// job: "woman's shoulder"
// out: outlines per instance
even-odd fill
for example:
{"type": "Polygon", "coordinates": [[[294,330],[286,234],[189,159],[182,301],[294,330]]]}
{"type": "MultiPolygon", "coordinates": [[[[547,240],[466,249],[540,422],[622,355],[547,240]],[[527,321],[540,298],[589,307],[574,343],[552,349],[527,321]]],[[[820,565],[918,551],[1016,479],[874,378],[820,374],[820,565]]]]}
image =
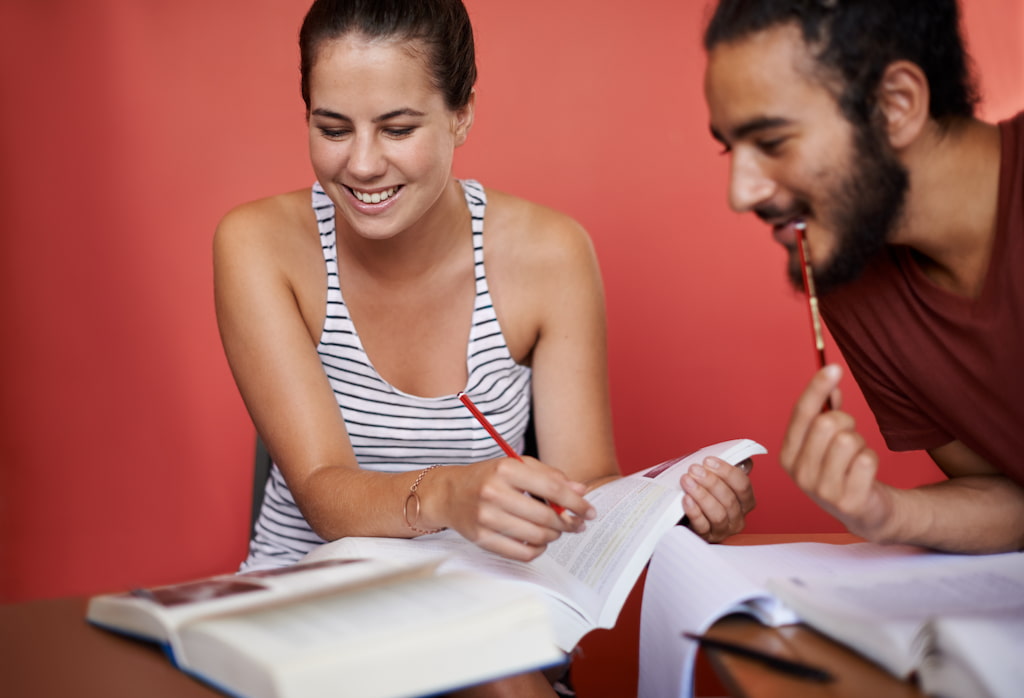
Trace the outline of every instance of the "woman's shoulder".
{"type": "Polygon", "coordinates": [[[218,234],[233,235],[258,236],[289,231],[315,220],[311,205],[311,188],[307,188],[249,201],[236,206],[227,212],[218,224],[218,234]]]}
{"type": "Polygon", "coordinates": [[[488,273],[497,285],[532,290],[541,297],[549,293],[554,293],[565,284],[599,284],[598,262],[592,241],[583,226],[569,215],[551,207],[499,191],[488,189],[485,228],[485,247],[488,251],[488,273]]]}
{"type": "Polygon", "coordinates": [[[323,259],[316,218],[311,203],[311,190],[307,188],[243,203],[233,208],[222,218],[216,229],[213,245],[215,268],[219,268],[222,263],[241,266],[259,274],[275,269],[283,271],[289,277],[300,274],[323,259]]]}
{"type": "Polygon", "coordinates": [[[530,245],[539,251],[552,252],[559,249],[590,248],[590,238],[581,224],[569,215],[552,207],[501,191],[487,188],[486,230],[490,241],[519,245],[530,245]]]}

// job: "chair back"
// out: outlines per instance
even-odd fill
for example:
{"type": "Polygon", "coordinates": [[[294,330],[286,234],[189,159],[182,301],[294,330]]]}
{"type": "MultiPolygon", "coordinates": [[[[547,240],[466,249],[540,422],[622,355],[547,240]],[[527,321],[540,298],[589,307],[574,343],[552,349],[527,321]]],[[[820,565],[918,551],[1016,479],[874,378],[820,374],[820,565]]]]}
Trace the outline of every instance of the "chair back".
{"type": "Polygon", "coordinates": [[[252,505],[250,527],[250,540],[252,539],[260,512],[265,491],[266,483],[269,477],[271,462],[271,458],[262,440],[257,435],[255,444],[254,475],[252,491],[252,505]]]}

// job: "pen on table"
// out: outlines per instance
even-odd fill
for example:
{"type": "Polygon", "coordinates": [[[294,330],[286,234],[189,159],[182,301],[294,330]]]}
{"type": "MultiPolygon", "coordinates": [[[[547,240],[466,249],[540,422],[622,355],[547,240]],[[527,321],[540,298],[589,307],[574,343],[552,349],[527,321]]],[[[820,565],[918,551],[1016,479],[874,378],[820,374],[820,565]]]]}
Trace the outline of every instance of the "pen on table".
{"type": "MultiPolygon", "coordinates": [[[[520,455],[513,450],[510,446],[476,406],[466,393],[460,392],[456,395],[501,448],[508,457],[521,461],[520,455]]],[[[564,507],[554,503],[548,502],[542,498],[534,496],[548,504],[555,512],[560,515],[565,511],[564,507]]]]}
{"type": "MultiPolygon", "coordinates": [[[[826,366],[825,345],[818,304],[818,300],[814,284],[813,273],[810,262],[809,248],[806,238],[806,222],[798,221],[795,225],[803,284],[807,295],[813,338],[818,360],[819,369],[826,366]]],[[[823,407],[824,412],[832,408],[832,399],[829,395],[827,406],[823,407]]]]}
{"type": "Polygon", "coordinates": [[[799,662],[782,658],[756,649],[733,643],[687,632],[683,632],[683,636],[695,641],[703,647],[747,658],[787,674],[819,682],[830,682],[834,680],[832,674],[820,668],[799,662]]]}

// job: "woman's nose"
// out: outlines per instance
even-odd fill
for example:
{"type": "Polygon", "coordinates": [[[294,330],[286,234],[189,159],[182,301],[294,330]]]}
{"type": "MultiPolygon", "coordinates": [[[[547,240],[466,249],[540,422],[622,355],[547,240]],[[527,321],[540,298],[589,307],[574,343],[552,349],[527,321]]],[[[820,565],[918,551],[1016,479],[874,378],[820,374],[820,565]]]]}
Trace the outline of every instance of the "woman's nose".
{"type": "Polygon", "coordinates": [[[383,174],[387,168],[386,160],[381,145],[373,135],[367,134],[365,135],[357,135],[352,142],[347,164],[347,168],[354,177],[364,180],[368,180],[383,174]]]}

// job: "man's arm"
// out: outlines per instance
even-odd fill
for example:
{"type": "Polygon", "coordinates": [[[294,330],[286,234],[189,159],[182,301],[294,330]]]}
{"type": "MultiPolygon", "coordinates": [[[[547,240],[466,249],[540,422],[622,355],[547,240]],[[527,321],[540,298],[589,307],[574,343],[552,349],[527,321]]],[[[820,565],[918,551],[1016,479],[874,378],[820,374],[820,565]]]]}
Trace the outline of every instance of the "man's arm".
{"type": "Polygon", "coordinates": [[[780,462],[802,490],[854,533],[876,542],[914,544],[949,552],[985,553],[1024,549],[1024,490],[957,440],[929,452],[949,480],[910,489],[898,489],[877,481],[878,457],[855,428],[854,418],[839,409],[821,412],[827,398],[837,387],[841,373],[838,366],[829,366],[818,372],[796,403],[780,454],[780,462]]]}
{"type": "Polygon", "coordinates": [[[949,540],[958,543],[945,548],[952,551],[984,553],[1024,549],[1024,489],[959,441],[955,441],[941,447],[929,450],[929,454],[950,480],[917,488],[923,496],[931,499],[929,509],[934,514],[928,531],[938,540],[949,540]]]}

